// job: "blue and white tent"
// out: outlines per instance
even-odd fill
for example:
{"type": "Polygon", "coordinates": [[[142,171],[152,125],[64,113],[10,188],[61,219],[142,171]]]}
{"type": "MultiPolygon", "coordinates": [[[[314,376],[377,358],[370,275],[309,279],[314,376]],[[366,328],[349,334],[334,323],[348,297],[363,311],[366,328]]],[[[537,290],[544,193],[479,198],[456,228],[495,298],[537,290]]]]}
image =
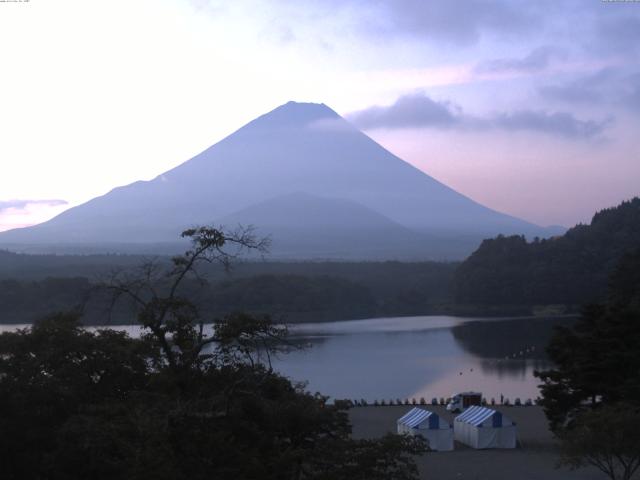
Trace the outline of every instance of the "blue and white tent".
{"type": "Polygon", "coordinates": [[[477,449],[498,448],[516,448],[516,424],[500,412],[492,409],[480,406],[472,406],[454,419],[454,436],[456,440],[477,449]]]}
{"type": "Polygon", "coordinates": [[[414,408],[397,420],[397,434],[420,435],[428,441],[430,449],[440,451],[448,451],[453,450],[453,430],[450,424],[441,418],[436,413],[420,408],[414,408]]]}

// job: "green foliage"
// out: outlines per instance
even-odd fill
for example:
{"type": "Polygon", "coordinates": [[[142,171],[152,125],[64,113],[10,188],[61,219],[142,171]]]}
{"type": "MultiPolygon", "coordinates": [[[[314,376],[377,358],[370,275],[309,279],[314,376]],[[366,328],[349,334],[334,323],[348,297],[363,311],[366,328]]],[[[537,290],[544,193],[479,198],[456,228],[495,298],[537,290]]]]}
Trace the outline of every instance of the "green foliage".
{"type": "Polygon", "coordinates": [[[609,289],[610,293],[609,302],[614,305],[626,307],[630,309],[640,311],[640,288],[637,287],[640,285],[640,248],[636,250],[629,252],[622,257],[617,267],[612,274],[610,278],[609,289]]]}
{"type": "Polygon", "coordinates": [[[559,237],[528,242],[521,236],[502,236],[484,241],[481,245],[456,271],[454,282],[456,303],[480,305],[548,305],[552,304],[579,305],[605,298],[608,274],[624,254],[640,245],[640,198],[635,198],[616,207],[596,213],[590,225],[578,225],[559,237]]]}
{"type": "Polygon", "coordinates": [[[374,315],[376,311],[376,303],[369,289],[346,279],[326,276],[308,277],[297,275],[261,275],[253,277],[222,282],[214,288],[211,298],[211,305],[221,311],[246,310],[256,312],[278,312],[285,316],[291,315],[301,317],[319,312],[329,312],[337,318],[360,318],[374,315]]]}
{"type": "Polygon", "coordinates": [[[640,465],[640,410],[637,405],[631,405],[623,403],[611,406],[603,406],[595,410],[582,413],[575,421],[575,427],[561,434],[562,458],[561,463],[576,468],[590,465],[596,467],[613,480],[630,480],[640,465]]]}
{"type": "Polygon", "coordinates": [[[558,330],[548,349],[548,353],[557,368],[537,374],[544,382],[541,388],[543,396],[542,404],[554,430],[566,425],[578,412],[596,405],[601,402],[633,401],[640,398],[640,355],[637,350],[640,339],[640,313],[626,310],[610,311],[603,307],[595,305],[586,308],[578,324],[573,328],[564,327],[558,330]]]}
{"type": "MultiPolygon", "coordinates": [[[[258,314],[267,312],[292,322],[319,321],[364,318],[376,316],[441,313],[451,301],[449,287],[455,265],[435,262],[413,263],[385,262],[356,263],[320,262],[287,263],[247,262],[233,264],[232,276],[222,274],[206,262],[198,266],[208,279],[205,285],[192,278],[182,283],[182,292],[195,305],[212,316],[222,316],[240,310],[258,314]]],[[[34,280],[0,280],[0,323],[30,323],[52,311],[82,309],[84,322],[93,325],[116,324],[130,324],[136,320],[129,307],[124,302],[109,310],[110,299],[86,278],[64,278],[80,270],[93,277],[104,277],[107,270],[131,271],[131,267],[125,268],[131,257],[113,256],[111,269],[106,261],[94,264],[90,263],[94,257],[65,257],[70,267],[47,268],[46,256],[35,256],[25,259],[21,255],[7,254],[9,258],[19,258],[21,263],[28,263],[33,274],[50,271],[59,277],[34,280]],[[82,264],[82,268],[74,266],[76,262],[82,264]]],[[[171,264],[168,258],[159,258],[154,261],[156,268],[169,268],[171,264]]],[[[5,269],[0,257],[0,277],[5,269]]],[[[16,278],[21,274],[17,271],[9,270],[16,278]]]]}
{"type": "Polygon", "coordinates": [[[137,274],[118,274],[106,285],[116,299],[127,298],[136,308],[138,320],[146,333],[137,341],[115,331],[88,331],[80,327],[78,315],[58,314],[35,324],[32,328],[0,335],[0,461],[3,479],[155,479],[331,479],[416,479],[417,470],[412,456],[427,451],[423,440],[389,436],[378,440],[352,440],[344,404],[329,405],[321,394],[313,395],[273,371],[262,358],[285,346],[286,329],[272,324],[268,318],[238,313],[214,322],[213,332],[204,329],[205,316],[187,298],[183,286],[192,282],[201,283],[196,266],[202,262],[215,261],[224,264],[230,259],[224,247],[260,248],[261,243],[243,233],[229,235],[213,229],[195,229],[184,234],[193,240],[192,248],[183,257],[176,257],[168,269],[145,263],[137,274]]]}
{"type": "Polygon", "coordinates": [[[427,450],[426,441],[420,436],[403,436],[388,434],[378,440],[352,440],[345,443],[342,448],[330,447],[331,454],[325,457],[321,456],[312,468],[316,473],[308,477],[320,480],[390,480],[410,480],[418,477],[418,470],[412,456],[423,454],[427,450]]]}
{"type": "MultiPolygon", "coordinates": [[[[0,462],[3,466],[3,479],[49,478],[74,479],[95,478],[99,479],[284,478],[312,479],[385,478],[416,479],[416,468],[411,455],[426,451],[425,445],[398,437],[370,440],[352,440],[346,414],[339,406],[328,405],[324,397],[310,394],[261,365],[219,359],[215,355],[205,364],[192,368],[188,383],[169,369],[151,369],[147,360],[157,351],[149,340],[133,340],[122,334],[108,331],[93,333],[80,329],[76,317],[58,316],[36,324],[32,329],[0,335],[0,407],[4,413],[0,420],[0,462]]],[[[249,337],[256,331],[263,332],[263,321],[258,329],[244,318],[237,326],[232,318],[220,326],[226,342],[232,338],[231,329],[238,333],[234,338],[249,337]]]]}
{"type": "Polygon", "coordinates": [[[542,404],[555,432],[567,425],[578,413],[601,403],[613,403],[621,401],[640,402],[640,349],[640,312],[635,300],[640,293],[640,282],[636,272],[640,265],[640,256],[637,252],[623,258],[612,276],[610,299],[607,305],[591,305],[584,308],[582,316],[574,326],[559,328],[550,343],[547,351],[556,368],[536,374],[544,381],[541,387],[543,398],[542,404]]]}
{"type": "Polygon", "coordinates": [[[127,401],[132,391],[141,388],[147,382],[149,371],[148,359],[155,353],[142,342],[128,338],[125,334],[112,331],[89,332],[80,328],[77,315],[58,314],[44,319],[31,329],[0,335],[0,409],[3,413],[0,417],[0,451],[3,474],[11,478],[37,478],[49,471],[52,453],[56,449],[58,432],[65,426],[68,419],[87,405],[127,401]]]}
{"type": "Polygon", "coordinates": [[[87,278],[46,278],[39,281],[20,281],[7,279],[0,281],[0,323],[26,323],[44,316],[53,311],[70,310],[79,310],[89,295],[91,287],[87,278]]]}
{"type": "Polygon", "coordinates": [[[611,277],[608,304],[586,306],[579,321],[572,327],[564,327],[557,330],[548,348],[548,353],[555,366],[552,370],[535,373],[543,382],[541,403],[550,422],[551,428],[561,440],[563,462],[575,468],[587,465],[595,466],[614,480],[631,478],[640,465],[640,351],[638,347],[640,340],[640,309],[637,301],[640,296],[640,250],[623,257],[611,277]]]}

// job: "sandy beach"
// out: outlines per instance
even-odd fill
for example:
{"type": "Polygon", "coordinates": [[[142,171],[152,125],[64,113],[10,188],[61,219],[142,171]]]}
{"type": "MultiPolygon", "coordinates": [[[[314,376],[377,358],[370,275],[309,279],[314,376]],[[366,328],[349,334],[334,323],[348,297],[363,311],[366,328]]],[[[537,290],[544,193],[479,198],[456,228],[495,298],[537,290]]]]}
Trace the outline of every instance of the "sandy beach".
{"type": "MultiPolygon", "coordinates": [[[[417,459],[422,479],[435,480],[571,480],[575,479],[588,480],[607,479],[605,475],[593,468],[588,468],[572,471],[565,467],[556,468],[558,457],[557,449],[541,407],[495,407],[518,424],[518,448],[510,450],[475,450],[456,442],[454,452],[431,452],[417,459]]],[[[357,438],[372,438],[381,436],[388,432],[396,433],[396,420],[414,406],[396,406],[374,407],[352,407],[349,414],[353,427],[353,436],[357,438]]],[[[442,407],[429,405],[423,407],[437,413],[451,423],[454,417],[442,407]]]]}

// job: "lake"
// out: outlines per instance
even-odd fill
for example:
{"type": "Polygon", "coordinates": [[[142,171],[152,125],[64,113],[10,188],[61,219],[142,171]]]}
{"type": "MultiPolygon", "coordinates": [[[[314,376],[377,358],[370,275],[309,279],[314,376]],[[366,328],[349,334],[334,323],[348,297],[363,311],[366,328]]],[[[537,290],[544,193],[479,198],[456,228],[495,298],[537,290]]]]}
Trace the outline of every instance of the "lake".
{"type": "Polygon", "coordinates": [[[493,397],[498,401],[501,395],[513,401],[517,396],[523,401],[528,398],[534,399],[539,396],[538,381],[533,375],[534,370],[549,367],[544,351],[555,325],[570,324],[574,318],[472,319],[447,316],[421,316],[296,325],[292,327],[293,338],[310,345],[305,351],[295,351],[274,361],[274,367],[293,380],[308,380],[308,390],[317,391],[335,398],[378,400],[425,398],[429,403],[433,397],[449,397],[455,392],[470,390],[482,392],[489,401],[493,397]]]}
{"type": "MultiPolygon", "coordinates": [[[[273,367],[294,381],[307,381],[309,391],[318,391],[333,398],[374,401],[397,399],[425,398],[429,403],[432,398],[448,397],[455,392],[469,390],[480,391],[489,401],[494,398],[498,401],[501,395],[513,401],[517,396],[523,401],[528,398],[534,399],[539,396],[538,381],[533,375],[534,370],[549,367],[544,351],[555,325],[568,325],[575,320],[567,317],[545,318],[476,319],[448,316],[418,316],[290,325],[293,344],[307,347],[276,358],[273,362],[273,367]]],[[[134,336],[139,334],[139,327],[119,327],[134,336]]],[[[0,326],[0,331],[14,330],[16,326],[0,326]]]]}

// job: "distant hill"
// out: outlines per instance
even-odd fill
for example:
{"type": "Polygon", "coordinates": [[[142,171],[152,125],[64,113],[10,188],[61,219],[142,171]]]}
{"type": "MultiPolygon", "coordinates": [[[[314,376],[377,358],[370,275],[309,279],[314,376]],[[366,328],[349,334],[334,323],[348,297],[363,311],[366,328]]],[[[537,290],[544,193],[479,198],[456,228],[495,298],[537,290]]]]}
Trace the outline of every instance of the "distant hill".
{"type": "Polygon", "coordinates": [[[492,305],[549,305],[554,304],[579,305],[604,299],[607,291],[608,276],[622,257],[640,247],[640,198],[635,198],[619,205],[596,213],[589,225],[578,225],[559,237],[528,242],[521,236],[502,236],[484,241],[476,251],[457,268],[454,280],[455,300],[459,304],[492,305]]]}
{"type": "MultiPolygon", "coordinates": [[[[351,260],[376,260],[383,259],[416,260],[424,258],[427,247],[431,258],[454,258],[464,246],[464,238],[452,242],[412,230],[371,209],[351,200],[321,197],[300,192],[295,192],[257,203],[221,219],[223,225],[258,225],[261,232],[268,232],[274,241],[269,254],[279,258],[316,258],[351,260]]],[[[473,244],[467,244],[465,248],[472,248],[473,244]]]]}
{"type": "MultiPolygon", "coordinates": [[[[192,292],[200,307],[212,317],[234,311],[243,310],[270,314],[277,318],[292,322],[355,319],[367,317],[450,313],[451,292],[450,285],[456,264],[440,262],[335,262],[239,261],[229,273],[215,265],[202,265],[201,274],[210,282],[203,292],[197,287],[192,292]]],[[[29,323],[51,312],[82,307],[83,321],[89,324],[130,323],[135,321],[129,303],[121,302],[113,312],[110,308],[110,298],[94,288],[99,280],[109,278],[112,271],[135,270],[146,257],[129,255],[26,255],[0,251],[0,323],[29,323]]],[[[159,257],[160,264],[168,265],[168,257],[159,257]]]]}
{"type": "Polygon", "coordinates": [[[132,252],[177,250],[183,248],[175,241],[181,231],[196,224],[226,223],[251,219],[260,234],[273,234],[273,256],[307,258],[420,258],[424,259],[465,258],[483,238],[501,233],[547,236],[556,232],[492,210],[477,203],[446,186],[392,154],[357,129],[325,105],[289,102],[258,118],[190,160],[150,181],[141,181],[119,188],[65,212],[40,225],[0,233],[0,245],[18,251],[43,252],[132,252]],[[320,228],[322,232],[322,246],[315,236],[320,228]],[[312,213],[321,210],[322,223],[312,213]],[[361,230],[354,227],[366,223],[361,230]]]}

